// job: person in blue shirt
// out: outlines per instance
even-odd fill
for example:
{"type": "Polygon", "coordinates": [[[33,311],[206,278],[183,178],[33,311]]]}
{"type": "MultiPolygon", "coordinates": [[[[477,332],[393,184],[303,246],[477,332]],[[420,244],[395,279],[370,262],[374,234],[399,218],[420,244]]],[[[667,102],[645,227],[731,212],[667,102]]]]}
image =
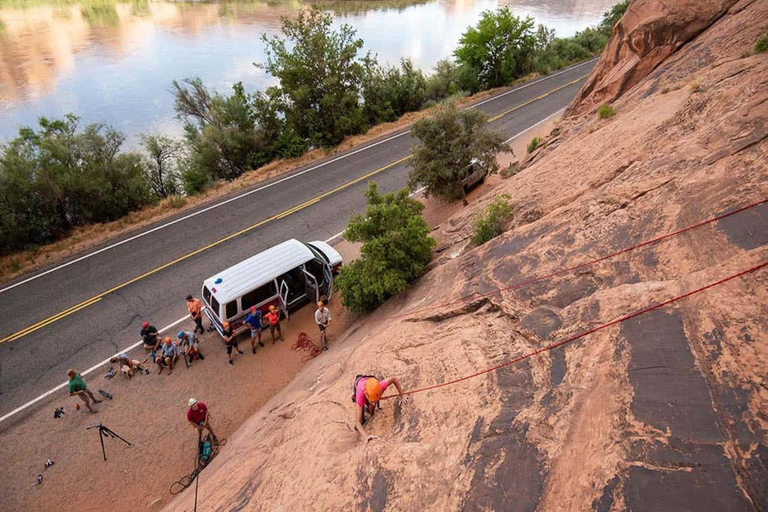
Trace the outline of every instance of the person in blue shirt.
{"type": "Polygon", "coordinates": [[[256,354],[256,346],[257,340],[260,347],[265,347],[261,340],[262,326],[262,316],[261,311],[254,306],[250,307],[250,312],[246,317],[244,322],[249,325],[251,338],[252,353],[256,354]]]}

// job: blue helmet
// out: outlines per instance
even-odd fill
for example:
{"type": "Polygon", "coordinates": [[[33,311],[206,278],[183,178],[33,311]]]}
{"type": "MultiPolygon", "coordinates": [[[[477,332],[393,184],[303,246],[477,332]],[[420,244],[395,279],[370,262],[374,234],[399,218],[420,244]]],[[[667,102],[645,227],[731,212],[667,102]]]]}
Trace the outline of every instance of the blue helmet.
{"type": "Polygon", "coordinates": [[[178,331],[177,333],[177,337],[178,339],[182,339],[182,338],[184,334],[184,332],[182,331],[178,331]]]}

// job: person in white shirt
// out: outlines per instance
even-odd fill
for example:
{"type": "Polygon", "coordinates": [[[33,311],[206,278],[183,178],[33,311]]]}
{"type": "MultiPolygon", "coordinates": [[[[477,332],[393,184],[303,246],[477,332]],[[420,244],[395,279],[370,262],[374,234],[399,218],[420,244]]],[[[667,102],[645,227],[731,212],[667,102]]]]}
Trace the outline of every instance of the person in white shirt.
{"type": "Polygon", "coordinates": [[[331,315],[329,310],[321,300],[317,304],[318,308],[315,313],[315,320],[318,325],[320,332],[320,337],[322,344],[323,350],[328,350],[327,341],[327,335],[326,330],[331,321],[331,315]]]}

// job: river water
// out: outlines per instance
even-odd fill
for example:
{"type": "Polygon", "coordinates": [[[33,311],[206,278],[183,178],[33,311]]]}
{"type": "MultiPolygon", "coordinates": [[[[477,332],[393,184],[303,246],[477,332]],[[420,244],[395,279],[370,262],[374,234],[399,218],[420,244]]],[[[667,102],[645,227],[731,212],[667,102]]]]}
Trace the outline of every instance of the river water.
{"type": "MultiPolygon", "coordinates": [[[[19,127],[35,125],[39,116],[56,118],[70,112],[80,116],[83,123],[99,122],[112,125],[134,140],[139,133],[158,132],[177,136],[181,130],[173,111],[173,97],[169,91],[172,80],[196,75],[216,90],[225,91],[235,82],[242,81],[247,90],[263,89],[274,80],[252,64],[263,60],[262,34],[279,34],[282,17],[293,16],[307,3],[292,0],[264,2],[244,1],[222,3],[94,0],[0,0],[0,143],[15,137],[19,127]]],[[[396,64],[401,57],[410,57],[418,67],[427,71],[439,60],[450,56],[465,28],[476,23],[482,11],[507,5],[519,16],[530,16],[565,37],[596,23],[616,0],[396,0],[377,1],[349,0],[314,4],[333,14],[337,25],[349,23],[381,62],[396,64]]]]}

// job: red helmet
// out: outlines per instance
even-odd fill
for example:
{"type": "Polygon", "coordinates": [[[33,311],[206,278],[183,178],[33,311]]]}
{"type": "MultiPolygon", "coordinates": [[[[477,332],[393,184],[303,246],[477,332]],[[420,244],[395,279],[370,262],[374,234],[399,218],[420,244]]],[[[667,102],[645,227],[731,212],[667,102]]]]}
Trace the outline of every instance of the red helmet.
{"type": "Polygon", "coordinates": [[[145,322],[142,323],[142,327],[144,328],[148,328],[149,327],[149,323],[145,321],[145,322]]]}

